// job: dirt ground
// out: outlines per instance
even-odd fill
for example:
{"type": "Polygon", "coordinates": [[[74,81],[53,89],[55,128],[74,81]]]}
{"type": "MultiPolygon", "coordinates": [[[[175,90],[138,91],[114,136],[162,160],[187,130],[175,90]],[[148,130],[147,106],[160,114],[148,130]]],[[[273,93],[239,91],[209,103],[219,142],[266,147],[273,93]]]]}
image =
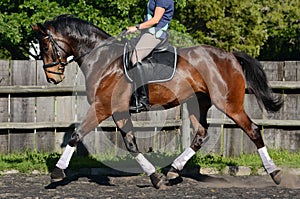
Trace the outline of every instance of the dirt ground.
{"type": "Polygon", "coordinates": [[[0,176],[0,198],[22,198],[31,199],[50,198],[54,199],[65,198],[71,199],[84,198],[99,198],[103,199],[122,198],[254,198],[259,199],[279,198],[283,199],[300,198],[300,176],[294,176],[291,174],[285,174],[281,184],[278,186],[273,183],[270,177],[266,175],[262,176],[246,176],[240,177],[217,175],[218,176],[208,175],[197,175],[184,177],[181,183],[171,186],[166,186],[158,190],[152,187],[150,180],[147,176],[136,175],[124,176],[82,176],[74,175],[63,181],[58,183],[50,183],[50,179],[48,175],[37,175],[31,174],[29,175],[17,173],[19,174],[6,174],[0,176]]]}

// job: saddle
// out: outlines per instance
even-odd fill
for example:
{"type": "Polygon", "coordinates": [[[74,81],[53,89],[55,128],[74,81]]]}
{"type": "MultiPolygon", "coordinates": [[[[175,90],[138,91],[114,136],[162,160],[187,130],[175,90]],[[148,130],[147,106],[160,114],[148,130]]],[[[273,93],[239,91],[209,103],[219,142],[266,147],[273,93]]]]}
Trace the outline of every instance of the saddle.
{"type": "MultiPolygon", "coordinates": [[[[147,76],[148,83],[152,83],[165,82],[171,80],[175,74],[177,62],[177,53],[176,48],[169,43],[167,39],[163,40],[147,57],[142,60],[142,66],[147,76]]],[[[137,44],[137,39],[133,39],[126,42],[124,47],[123,60],[124,66],[124,72],[127,78],[131,82],[133,82],[133,76],[132,72],[133,66],[131,62],[131,57],[135,48],[136,42],[137,44]]]]}

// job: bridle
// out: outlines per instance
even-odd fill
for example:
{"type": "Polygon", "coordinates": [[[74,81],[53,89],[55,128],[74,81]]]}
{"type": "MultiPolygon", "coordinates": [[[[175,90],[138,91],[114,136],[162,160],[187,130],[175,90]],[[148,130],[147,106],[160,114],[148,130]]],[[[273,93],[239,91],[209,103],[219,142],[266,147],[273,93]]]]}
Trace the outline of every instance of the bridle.
{"type": "Polygon", "coordinates": [[[61,55],[60,50],[67,54],[68,55],[69,53],[55,41],[50,31],[48,29],[47,32],[47,36],[42,39],[49,39],[51,43],[52,47],[52,60],[56,60],[54,59],[58,58],[58,61],[52,61],[52,63],[46,64],[43,65],[44,70],[49,73],[60,75],[63,75],[63,71],[64,71],[66,65],[70,63],[70,61],[64,62],[62,59],[61,55]],[[51,71],[47,69],[56,66],[59,65],[61,66],[58,68],[59,72],[51,71]]]}
{"type": "MultiPolygon", "coordinates": [[[[65,61],[62,61],[61,53],[60,53],[59,49],[65,53],[65,54],[70,55],[68,52],[55,41],[50,31],[51,30],[47,30],[47,36],[42,39],[47,39],[47,37],[50,41],[52,46],[52,59],[55,60],[56,56],[58,59],[58,61],[53,61],[53,62],[48,64],[44,64],[43,67],[46,72],[59,75],[63,75],[63,73],[65,66],[85,56],[91,52],[87,52],[75,58],[74,57],[68,61],[64,62],[65,61]],[[48,68],[59,65],[61,66],[57,69],[60,71],[62,71],[62,72],[58,72],[47,70],[48,68]]],[[[94,49],[100,48],[101,47],[106,46],[110,44],[114,41],[123,36],[126,34],[126,31],[122,31],[122,32],[119,36],[114,38],[114,39],[107,43],[102,44],[95,48],[94,49]]]]}
{"type": "Polygon", "coordinates": [[[74,57],[68,61],[64,62],[65,61],[62,61],[61,53],[60,53],[59,49],[65,53],[65,54],[70,56],[72,54],[70,54],[62,47],[55,41],[50,31],[48,29],[47,32],[47,36],[42,39],[47,39],[47,37],[50,41],[52,46],[52,59],[55,60],[56,56],[58,59],[58,61],[53,61],[53,62],[48,64],[44,64],[43,67],[46,72],[59,75],[63,75],[63,72],[58,72],[47,70],[48,68],[59,65],[61,66],[57,69],[60,71],[64,71],[66,65],[67,65],[83,57],[89,53],[86,53],[82,55],[75,58],[74,57]]]}

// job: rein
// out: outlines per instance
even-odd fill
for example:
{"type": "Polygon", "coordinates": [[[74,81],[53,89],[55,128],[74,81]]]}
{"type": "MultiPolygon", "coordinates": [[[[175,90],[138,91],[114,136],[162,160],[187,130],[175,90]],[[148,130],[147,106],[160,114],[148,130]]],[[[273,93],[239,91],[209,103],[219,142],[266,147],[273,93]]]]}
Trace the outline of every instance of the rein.
{"type": "Polygon", "coordinates": [[[64,62],[63,63],[61,55],[58,49],[61,49],[64,53],[68,55],[69,53],[58,44],[54,39],[50,31],[48,29],[47,32],[48,36],[46,38],[48,37],[53,47],[53,54],[56,54],[57,58],[58,56],[58,61],[47,64],[44,64],[43,67],[46,72],[55,74],[62,75],[63,73],[64,72],[59,72],[49,71],[46,69],[57,65],[61,65],[58,70],[63,71],[64,71],[65,66],[87,55],[93,51],[93,50],[98,49],[102,47],[107,46],[111,44],[115,41],[124,36],[128,32],[125,30],[123,30],[119,35],[108,42],[98,46],[87,52],[75,58],[73,57],[71,60],[64,62]]]}

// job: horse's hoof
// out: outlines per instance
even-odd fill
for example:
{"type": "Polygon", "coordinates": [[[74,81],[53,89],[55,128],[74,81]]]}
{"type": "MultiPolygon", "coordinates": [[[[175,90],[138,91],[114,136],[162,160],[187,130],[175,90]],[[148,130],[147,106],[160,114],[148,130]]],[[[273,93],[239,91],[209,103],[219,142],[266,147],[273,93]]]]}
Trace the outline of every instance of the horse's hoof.
{"type": "Polygon", "coordinates": [[[179,175],[179,171],[173,167],[170,167],[172,168],[168,171],[167,175],[167,179],[168,183],[167,181],[166,185],[171,186],[181,183],[183,180],[181,176],[179,175]]]}
{"type": "Polygon", "coordinates": [[[275,184],[279,185],[281,181],[282,173],[282,171],[278,169],[278,170],[273,171],[270,175],[275,183],[275,184]]]}
{"type": "Polygon", "coordinates": [[[171,167],[167,174],[167,180],[173,180],[179,177],[180,177],[179,172],[178,170],[173,167],[171,167]]]}
{"type": "Polygon", "coordinates": [[[55,167],[51,173],[50,178],[51,176],[51,182],[57,182],[63,180],[66,176],[63,169],[61,169],[57,167],[55,167]]]}
{"type": "Polygon", "coordinates": [[[152,183],[155,188],[158,189],[163,185],[165,180],[164,175],[156,172],[152,174],[151,173],[150,178],[152,183]]]}

